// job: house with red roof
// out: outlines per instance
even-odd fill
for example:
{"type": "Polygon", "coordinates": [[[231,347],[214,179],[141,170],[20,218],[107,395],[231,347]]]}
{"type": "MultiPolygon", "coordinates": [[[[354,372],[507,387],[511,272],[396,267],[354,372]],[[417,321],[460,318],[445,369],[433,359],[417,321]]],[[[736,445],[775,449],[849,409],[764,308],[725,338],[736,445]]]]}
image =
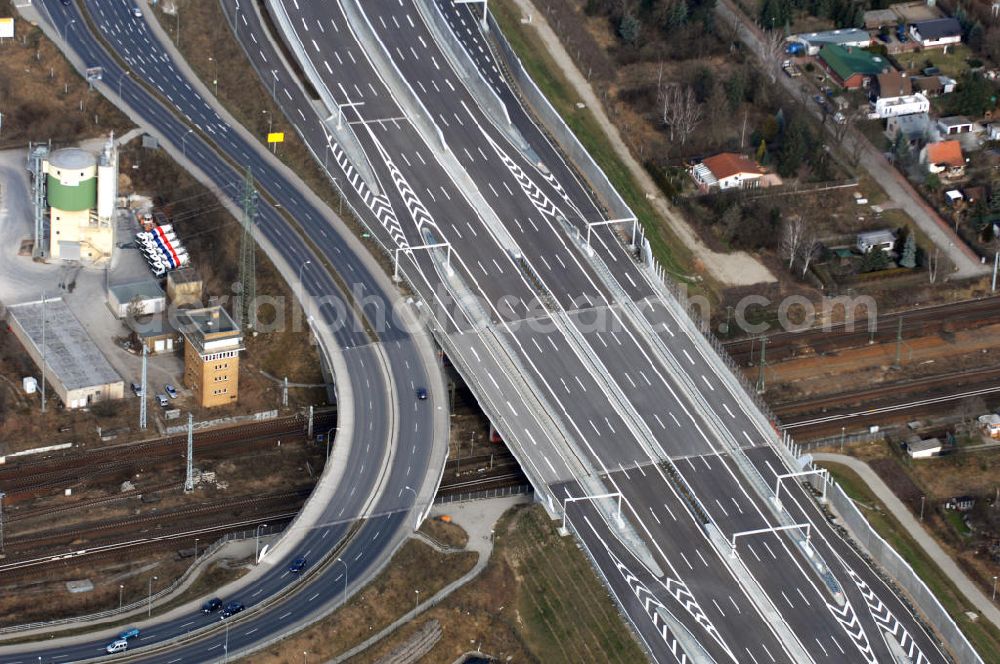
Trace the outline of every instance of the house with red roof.
{"type": "Polygon", "coordinates": [[[949,140],[927,144],[920,153],[920,162],[926,164],[928,172],[941,175],[947,178],[955,178],[964,176],[966,162],[959,141],[955,140],[949,140]]]}
{"type": "Polygon", "coordinates": [[[708,157],[692,168],[691,175],[701,191],[724,190],[738,188],[754,188],[762,185],[765,173],[755,162],[737,153],[725,152],[708,157]]]}

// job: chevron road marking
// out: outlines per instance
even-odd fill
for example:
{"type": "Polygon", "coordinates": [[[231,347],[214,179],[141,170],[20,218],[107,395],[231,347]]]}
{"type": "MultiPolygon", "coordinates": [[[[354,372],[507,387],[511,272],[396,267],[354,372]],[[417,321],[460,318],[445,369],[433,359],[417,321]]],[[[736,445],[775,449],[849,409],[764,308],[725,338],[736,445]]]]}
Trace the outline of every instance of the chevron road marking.
{"type": "Polygon", "coordinates": [[[924,655],[906,628],[892,613],[878,597],[874,591],[851,569],[847,568],[848,573],[861,592],[866,601],[870,612],[877,625],[885,632],[898,642],[913,664],[931,664],[931,660],[924,655]]]}

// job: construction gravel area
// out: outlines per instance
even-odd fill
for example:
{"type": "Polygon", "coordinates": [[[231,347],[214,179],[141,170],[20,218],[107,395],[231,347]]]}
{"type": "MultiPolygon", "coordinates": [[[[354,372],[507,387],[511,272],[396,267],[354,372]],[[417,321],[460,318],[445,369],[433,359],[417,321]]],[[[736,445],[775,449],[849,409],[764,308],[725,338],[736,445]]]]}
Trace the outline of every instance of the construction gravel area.
{"type": "MultiPolygon", "coordinates": [[[[861,386],[867,387],[948,372],[1000,365],[1000,353],[992,350],[1000,346],[1000,325],[989,325],[980,328],[908,339],[897,345],[895,341],[881,343],[843,351],[795,358],[766,366],[766,401],[775,404],[790,403],[796,400],[820,395],[846,393],[861,386]],[[894,368],[898,346],[900,368],[894,368]]],[[[748,367],[743,370],[749,380],[757,381],[760,367],[748,367]]]]}

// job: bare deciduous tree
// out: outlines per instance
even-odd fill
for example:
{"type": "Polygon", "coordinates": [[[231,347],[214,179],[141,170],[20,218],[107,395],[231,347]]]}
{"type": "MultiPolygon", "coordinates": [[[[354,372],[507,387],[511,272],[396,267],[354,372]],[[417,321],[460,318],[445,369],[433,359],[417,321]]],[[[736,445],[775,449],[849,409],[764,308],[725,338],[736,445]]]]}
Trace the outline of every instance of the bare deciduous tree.
{"type": "Polygon", "coordinates": [[[983,399],[978,396],[964,398],[958,403],[954,411],[955,415],[960,421],[967,434],[973,430],[973,424],[980,415],[989,412],[983,399]]]}
{"type": "Polygon", "coordinates": [[[126,307],[126,318],[133,321],[145,315],[146,313],[145,304],[142,298],[138,293],[131,298],[126,307]]]}
{"type": "Polygon", "coordinates": [[[729,45],[730,54],[736,50],[742,31],[742,23],[736,15],[728,11],[725,15],[720,15],[717,24],[717,29],[721,40],[729,45]]]}
{"type": "MultiPolygon", "coordinates": [[[[844,115],[844,121],[839,123],[834,123],[834,135],[838,145],[843,145],[853,123],[853,114],[847,113],[849,114],[844,115]]],[[[858,140],[855,136],[853,140],[858,140]]]]}
{"type": "Polygon", "coordinates": [[[851,113],[846,116],[844,125],[845,129],[845,140],[840,143],[848,149],[850,163],[853,167],[857,167],[860,161],[867,144],[867,139],[859,132],[851,132],[857,121],[858,117],[856,113],[851,113]]]}
{"type": "Polygon", "coordinates": [[[799,253],[805,231],[805,223],[801,217],[796,216],[786,219],[783,225],[780,247],[783,254],[789,261],[789,271],[793,268],[794,262],[799,253]]]}
{"type": "Polygon", "coordinates": [[[781,57],[784,52],[784,36],[780,31],[772,30],[765,33],[764,37],[761,41],[762,48],[763,68],[768,74],[772,84],[776,83],[778,73],[781,63],[781,57]]]}
{"type": "Polygon", "coordinates": [[[939,252],[938,248],[935,248],[933,254],[929,254],[927,258],[927,263],[929,283],[933,284],[936,283],[938,269],[939,267],[939,252]]]}
{"type": "Polygon", "coordinates": [[[663,93],[663,107],[662,116],[664,124],[669,128],[671,142],[676,138],[684,145],[701,120],[703,113],[702,106],[698,103],[693,90],[689,87],[682,88],[678,85],[671,85],[663,93]]]}
{"type": "Polygon", "coordinates": [[[817,252],[820,244],[816,228],[811,222],[804,222],[804,228],[799,248],[799,255],[803,262],[801,277],[805,277],[812,260],[817,252]]]}

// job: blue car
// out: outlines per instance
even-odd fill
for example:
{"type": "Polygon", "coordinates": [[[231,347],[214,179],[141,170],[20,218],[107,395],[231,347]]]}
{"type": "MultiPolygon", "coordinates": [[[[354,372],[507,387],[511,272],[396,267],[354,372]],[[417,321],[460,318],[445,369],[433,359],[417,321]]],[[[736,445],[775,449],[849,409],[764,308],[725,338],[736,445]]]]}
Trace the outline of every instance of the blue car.
{"type": "Polygon", "coordinates": [[[222,600],[216,597],[209,600],[204,603],[201,610],[203,614],[210,614],[222,608],[223,604],[222,600]]]}
{"type": "Polygon", "coordinates": [[[304,557],[299,557],[292,561],[289,567],[289,572],[296,573],[300,573],[306,568],[307,564],[307,559],[304,557]]]}
{"type": "Polygon", "coordinates": [[[132,627],[127,629],[119,634],[119,639],[127,641],[139,637],[141,633],[140,629],[132,627]]]}
{"type": "Polygon", "coordinates": [[[221,614],[221,618],[224,619],[243,611],[245,608],[243,604],[237,601],[230,601],[224,608],[221,614]]]}

